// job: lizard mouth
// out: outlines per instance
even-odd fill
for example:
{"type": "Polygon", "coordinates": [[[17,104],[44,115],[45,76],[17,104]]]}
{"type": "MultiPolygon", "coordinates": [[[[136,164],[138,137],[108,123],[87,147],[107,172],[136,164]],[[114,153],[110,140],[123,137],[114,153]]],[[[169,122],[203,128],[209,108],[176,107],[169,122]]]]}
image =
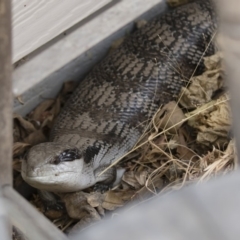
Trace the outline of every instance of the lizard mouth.
{"type": "Polygon", "coordinates": [[[48,191],[55,192],[68,192],[75,191],[79,190],[79,187],[77,183],[78,181],[78,173],[76,172],[63,172],[58,174],[57,176],[53,174],[53,175],[38,176],[30,174],[30,175],[25,172],[22,171],[22,176],[24,180],[25,181],[30,185],[35,188],[48,191]]]}
{"type": "Polygon", "coordinates": [[[69,175],[69,177],[74,174],[79,174],[79,173],[73,170],[69,171],[55,172],[57,171],[44,171],[41,169],[36,169],[33,171],[27,171],[23,170],[21,171],[22,175],[23,175],[27,178],[36,179],[47,178],[51,179],[53,178],[58,179],[56,178],[61,178],[62,175],[69,175]]]}

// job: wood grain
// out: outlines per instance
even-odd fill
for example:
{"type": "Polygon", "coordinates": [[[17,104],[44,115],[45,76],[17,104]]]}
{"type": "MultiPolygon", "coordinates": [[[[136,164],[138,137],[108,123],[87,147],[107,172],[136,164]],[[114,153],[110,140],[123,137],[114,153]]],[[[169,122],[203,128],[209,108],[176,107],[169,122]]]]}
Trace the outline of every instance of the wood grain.
{"type": "Polygon", "coordinates": [[[112,0],[67,0],[63,1],[55,0],[12,0],[12,11],[13,15],[12,19],[13,33],[13,62],[15,62],[41,46],[81,20],[85,18],[111,1],[112,0]]]}
{"type": "Polygon", "coordinates": [[[106,55],[112,42],[126,35],[134,29],[134,21],[141,19],[147,20],[164,11],[166,7],[165,0],[152,0],[148,1],[144,0],[121,0],[116,4],[114,3],[96,17],[92,18],[84,24],[77,27],[72,31],[68,31],[66,36],[59,37],[57,41],[53,44],[46,43],[36,54],[30,55],[23,61],[17,64],[13,72],[13,91],[15,96],[20,96],[24,104],[15,99],[14,104],[14,112],[24,115],[28,113],[44,99],[55,97],[61,87],[63,82],[70,80],[78,81],[83,78],[90,69],[106,55]]]}
{"type": "MultiPolygon", "coordinates": [[[[61,231],[48,219],[32,205],[12,188],[9,186],[5,186],[2,190],[4,197],[4,205],[7,210],[9,220],[13,223],[13,224],[24,236],[26,240],[34,239],[35,240],[69,240],[69,238],[61,231]]],[[[2,234],[1,232],[1,240],[2,238],[2,234]]]]}
{"type": "Polygon", "coordinates": [[[8,0],[0,0],[0,87],[0,110],[1,114],[0,121],[0,182],[0,225],[1,239],[5,239],[8,240],[12,239],[11,234],[11,225],[9,221],[8,213],[6,207],[2,198],[4,193],[2,191],[5,186],[12,186],[12,153],[13,143],[12,108],[13,103],[11,74],[12,73],[11,58],[11,2],[8,0]]]}
{"type": "Polygon", "coordinates": [[[12,131],[13,127],[12,126],[12,100],[13,98],[11,88],[12,90],[12,83],[11,79],[12,75],[11,56],[11,6],[9,0],[0,0],[0,87],[0,110],[1,114],[0,121],[0,180],[0,188],[6,185],[12,185],[12,138],[13,134],[12,131]]]}

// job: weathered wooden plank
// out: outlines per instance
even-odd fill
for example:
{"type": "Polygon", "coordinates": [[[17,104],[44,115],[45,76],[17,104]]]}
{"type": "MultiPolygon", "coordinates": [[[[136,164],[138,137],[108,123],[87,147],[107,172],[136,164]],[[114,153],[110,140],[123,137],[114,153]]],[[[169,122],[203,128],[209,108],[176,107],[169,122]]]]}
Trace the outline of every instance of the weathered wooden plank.
{"type": "Polygon", "coordinates": [[[1,114],[0,121],[0,187],[13,184],[12,183],[12,123],[11,118],[12,120],[12,90],[12,83],[11,79],[12,75],[11,56],[11,14],[11,8],[9,0],[0,0],[0,87],[0,110],[1,114]]]}
{"type": "MultiPolygon", "coordinates": [[[[12,125],[12,86],[11,75],[12,71],[11,62],[11,2],[7,0],[0,0],[0,87],[0,110],[1,114],[0,121],[0,189],[1,191],[4,186],[8,185],[8,186],[12,185],[12,144],[13,140],[12,125]]],[[[0,229],[1,239],[11,240],[11,225],[7,216],[7,212],[5,208],[3,208],[1,199],[0,202],[0,229]]],[[[0,198],[3,194],[0,192],[0,198]]]]}
{"type": "Polygon", "coordinates": [[[12,20],[13,28],[13,62],[17,61],[55,37],[81,20],[85,18],[111,1],[112,0],[69,0],[67,1],[51,0],[12,0],[13,4],[13,10],[12,8],[13,16],[12,20]]]}
{"type": "Polygon", "coordinates": [[[113,41],[123,36],[133,28],[135,19],[148,19],[161,12],[165,9],[165,1],[161,0],[151,0],[147,1],[143,0],[120,0],[117,4],[113,4],[106,9],[100,14],[93,18],[83,24],[77,24],[72,31],[67,31],[65,36],[60,38],[53,44],[46,44],[33,56],[29,55],[25,62],[17,67],[13,73],[13,89],[15,96],[21,95],[21,100],[25,103],[22,104],[16,100],[14,106],[14,111],[24,115],[30,111],[45,98],[54,97],[61,87],[63,82],[69,80],[79,80],[105,55],[113,41]]]}
{"type": "MultiPolygon", "coordinates": [[[[11,187],[5,187],[1,190],[5,198],[0,199],[3,203],[6,210],[7,209],[9,218],[13,224],[26,238],[26,239],[33,240],[68,240],[68,237],[64,234],[48,219],[19,194],[11,187]]],[[[3,239],[1,234],[1,240],[6,240],[3,239]]]]}

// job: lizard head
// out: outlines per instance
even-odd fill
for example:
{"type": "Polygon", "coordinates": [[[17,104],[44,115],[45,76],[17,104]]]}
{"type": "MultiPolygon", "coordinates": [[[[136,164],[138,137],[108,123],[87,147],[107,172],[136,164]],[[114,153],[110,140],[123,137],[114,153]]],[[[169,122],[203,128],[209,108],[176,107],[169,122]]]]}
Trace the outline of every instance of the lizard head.
{"type": "Polygon", "coordinates": [[[21,173],[24,180],[30,185],[38,189],[50,191],[55,192],[71,192],[80,190],[94,184],[94,178],[90,168],[86,167],[86,163],[84,162],[82,154],[77,148],[70,145],[53,142],[48,142],[46,143],[42,143],[32,147],[27,154],[25,159],[22,160],[22,169],[21,173]]]}

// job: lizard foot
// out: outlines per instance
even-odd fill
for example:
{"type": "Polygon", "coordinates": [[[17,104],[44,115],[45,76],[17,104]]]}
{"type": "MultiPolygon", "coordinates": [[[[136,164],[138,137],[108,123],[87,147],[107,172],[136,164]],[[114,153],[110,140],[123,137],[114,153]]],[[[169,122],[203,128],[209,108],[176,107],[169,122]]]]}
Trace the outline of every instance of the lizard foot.
{"type": "Polygon", "coordinates": [[[93,190],[99,192],[103,193],[107,191],[111,188],[111,185],[103,183],[96,183],[93,188],[93,190]]]}

